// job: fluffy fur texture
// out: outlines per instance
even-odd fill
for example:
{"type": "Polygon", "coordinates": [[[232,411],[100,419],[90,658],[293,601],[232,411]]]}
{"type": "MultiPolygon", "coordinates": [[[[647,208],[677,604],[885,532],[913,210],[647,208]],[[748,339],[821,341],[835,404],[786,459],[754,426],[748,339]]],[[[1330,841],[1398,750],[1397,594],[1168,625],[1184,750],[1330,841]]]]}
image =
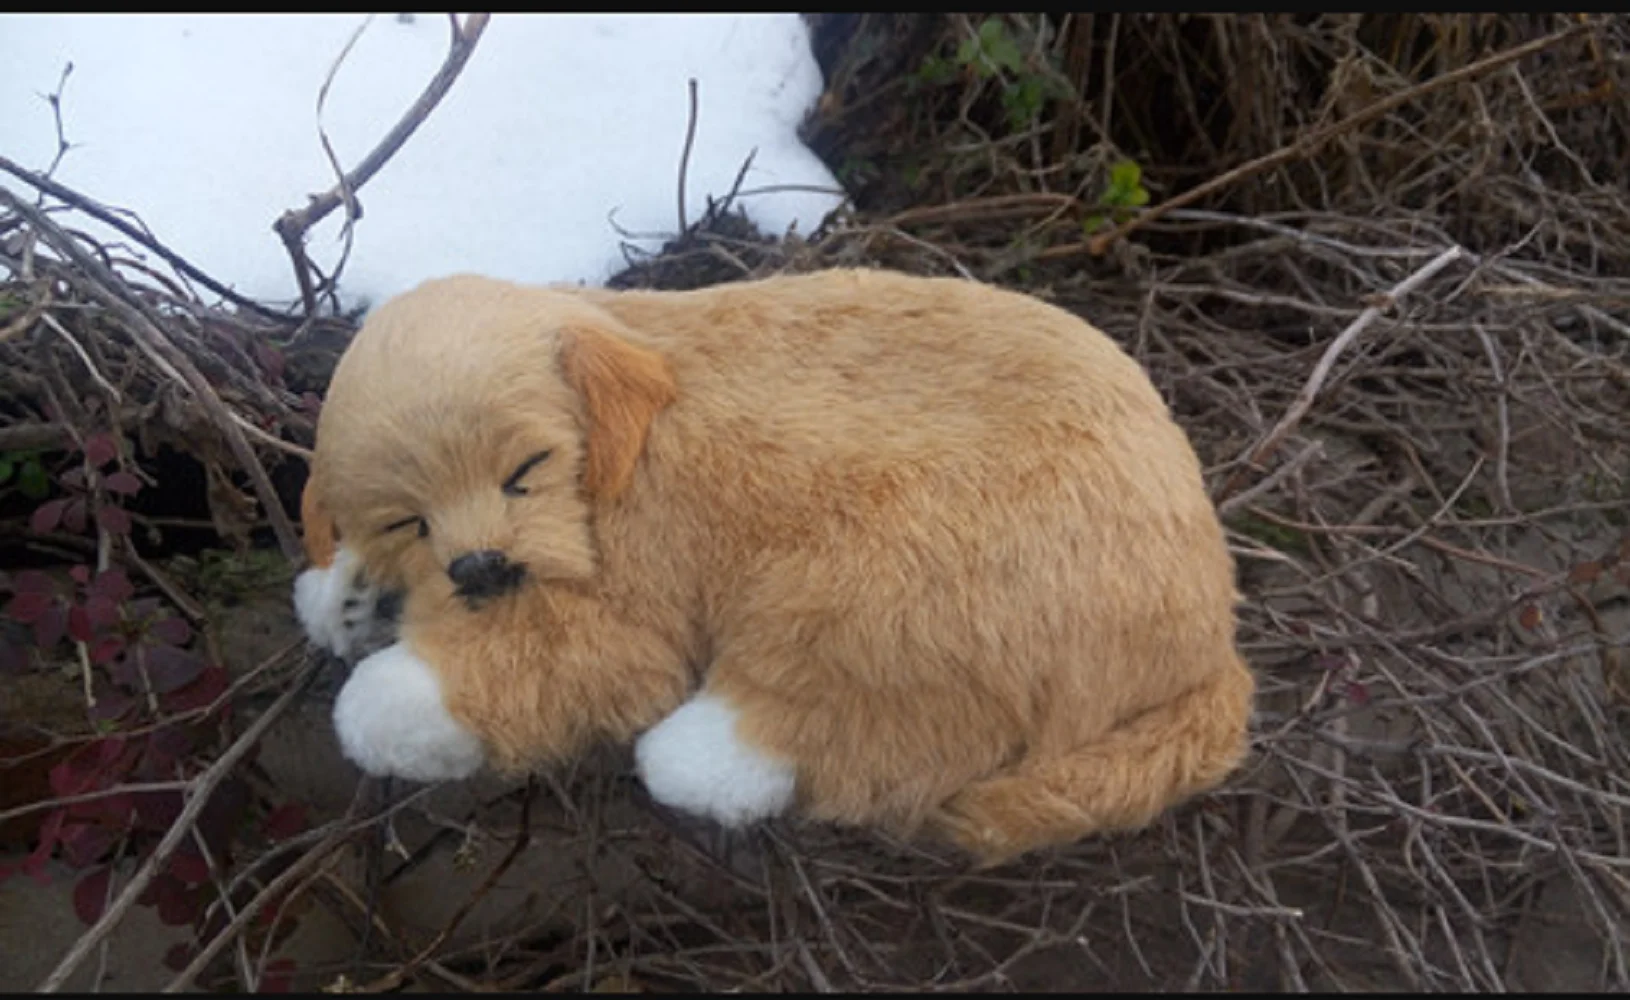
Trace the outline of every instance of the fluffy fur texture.
{"type": "Polygon", "coordinates": [[[348,548],[329,545],[333,560],[325,566],[315,565],[296,576],[293,601],[297,618],[313,643],[351,663],[394,640],[395,614],[392,608],[399,600],[399,595],[385,593],[370,581],[356,554],[348,548]]]}
{"type": "Polygon", "coordinates": [[[735,733],[739,714],[724,698],[704,693],[694,697],[638,738],[634,745],[637,773],[654,799],[663,804],[734,828],[783,813],[793,802],[796,769],[741,741],[735,733]]]}
{"type": "Polygon", "coordinates": [[[336,700],[333,716],[342,751],[369,773],[394,775],[417,781],[428,782],[466,778],[477,772],[485,761],[480,739],[447,713],[438,673],[400,642],[369,655],[358,662],[336,700]]]}
{"type": "Polygon", "coordinates": [[[644,774],[678,805],[739,821],[774,810],[776,781],[739,800],[703,787],[769,761],[791,768],[795,810],[811,818],[914,832],[926,824],[989,862],[1098,831],[1144,826],[1170,804],[1219,784],[1244,756],[1254,680],[1235,649],[1233,566],[1192,449],[1142,369],[1097,329],[1039,300],[973,282],[832,270],[680,293],[525,287],[467,275],[430,282],[374,311],[338,365],[320,420],[306,531],[355,552],[377,585],[405,590],[401,642],[436,673],[449,715],[480,738],[494,766],[513,773],[580,753],[590,741],[646,738],[644,774]],[[495,551],[527,569],[518,588],[480,601],[460,599],[447,568],[460,554],[495,551]]]}

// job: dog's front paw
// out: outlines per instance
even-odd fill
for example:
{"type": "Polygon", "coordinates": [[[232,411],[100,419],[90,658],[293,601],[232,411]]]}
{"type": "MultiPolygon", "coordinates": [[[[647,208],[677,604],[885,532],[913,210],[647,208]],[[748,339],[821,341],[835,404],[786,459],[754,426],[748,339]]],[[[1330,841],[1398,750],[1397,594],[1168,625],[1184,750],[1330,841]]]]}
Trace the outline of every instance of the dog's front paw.
{"type": "Polygon", "coordinates": [[[338,695],[332,714],[343,754],[372,776],[397,777],[423,782],[463,779],[475,773],[485,761],[481,741],[449,714],[443,700],[440,680],[435,671],[404,644],[399,642],[361,659],[338,695]]]}
{"type": "Polygon", "coordinates": [[[353,551],[343,546],[336,551],[332,564],[327,568],[315,567],[302,572],[295,580],[293,602],[297,618],[313,643],[344,659],[359,656],[377,646],[392,626],[399,601],[398,594],[382,592],[367,579],[360,561],[353,551]]]}
{"type": "Polygon", "coordinates": [[[635,743],[636,771],[654,800],[668,807],[711,819],[729,827],[743,826],[784,812],[793,802],[796,769],[738,740],[735,730],[738,712],[721,697],[700,693],[642,735],[635,743]]]}

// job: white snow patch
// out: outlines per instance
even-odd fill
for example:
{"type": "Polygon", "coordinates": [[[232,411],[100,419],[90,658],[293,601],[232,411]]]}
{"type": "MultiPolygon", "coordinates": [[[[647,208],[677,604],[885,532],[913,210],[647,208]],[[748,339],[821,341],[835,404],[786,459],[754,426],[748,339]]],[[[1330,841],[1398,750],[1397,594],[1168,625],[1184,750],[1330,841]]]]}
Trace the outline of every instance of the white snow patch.
{"type": "MultiPolygon", "coordinates": [[[[495,13],[455,86],[412,137],[359,193],[364,212],[340,286],[347,305],[377,301],[444,273],[475,272],[518,281],[602,283],[624,265],[615,223],[636,234],[672,234],[677,224],[677,168],[688,119],[687,77],[699,81],[699,116],[688,172],[687,215],[698,218],[709,195],[724,196],[750,150],[758,150],[744,188],[795,185],[827,189],[755,195],[740,202],[761,229],[778,235],[794,224],[807,235],[842,201],[836,180],[795,132],[823,86],[804,25],[795,13],[578,15],[495,13]]],[[[104,204],[130,209],[169,247],[242,294],[283,305],[298,296],[290,264],[271,226],[276,217],[336,183],[318,139],[316,97],[331,67],[364,15],[89,15],[5,15],[0,32],[0,154],[43,171],[58,148],[51,108],[42,97],[55,89],[65,63],[74,64],[61,101],[69,150],[55,178],[104,204]]],[[[321,119],[342,166],[349,170],[387,133],[440,67],[450,35],[445,14],[417,14],[410,23],[384,13],[371,21],[334,77],[321,119]]],[[[311,232],[307,251],[326,272],[339,257],[340,210],[311,232]]],[[[95,221],[76,216],[74,223],[101,239],[124,239],[95,221]]]]}

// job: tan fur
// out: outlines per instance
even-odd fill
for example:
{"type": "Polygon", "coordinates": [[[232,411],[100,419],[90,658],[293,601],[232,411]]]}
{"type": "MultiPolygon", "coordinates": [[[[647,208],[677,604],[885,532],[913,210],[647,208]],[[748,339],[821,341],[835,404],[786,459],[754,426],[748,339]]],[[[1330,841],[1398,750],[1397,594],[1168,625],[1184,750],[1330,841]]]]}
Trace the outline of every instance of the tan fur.
{"type": "Polygon", "coordinates": [[[656,413],[673,401],[676,392],[671,373],[661,357],[593,328],[564,331],[561,352],[561,369],[569,385],[579,394],[585,411],[588,438],[584,485],[591,495],[606,501],[614,498],[627,487],[644,444],[647,430],[656,413]]]}
{"type": "Polygon", "coordinates": [[[1094,327],[1038,300],[971,282],[866,271],[834,271],[675,293],[530,288],[469,276],[432,281],[374,311],[337,368],[319,425],[314,503],[382,581],[409,587],[403,636],[442,676],[450,713],[483,737],[495,765],[512,772],[569,757],[596,739],[626,740],[663,718],[700,685],[740,709],[739,737],[796,765],[800,811],[819,820],[941,831],[987,862],[1103,830],[1142,826],[1175,801],[1215,786],[1242,760],[1254,682],[1235,648],[1233,566],[1190,445],[1140,367],[1094,327]],[[521,591],[473,612],[453,597],[445,568],[458,553],[497,547],[532,570],[521,591]],[[498,487],[526,457],[546,448],[554,454],[527,477],[528,495],[506,498],[498,487]],[[381,527],[417,513],[429,518],[429,537],[381,527]]]}
{"type": "Polygon", "coordinates": [[[332,517],[321,507],[320,492],[315,485],[315,477],[311,477],[301,495],[301,519],[303,530],[303,546],[307,557],[312,565],[325,568],[332,564],[337,548],[332,517]]]}

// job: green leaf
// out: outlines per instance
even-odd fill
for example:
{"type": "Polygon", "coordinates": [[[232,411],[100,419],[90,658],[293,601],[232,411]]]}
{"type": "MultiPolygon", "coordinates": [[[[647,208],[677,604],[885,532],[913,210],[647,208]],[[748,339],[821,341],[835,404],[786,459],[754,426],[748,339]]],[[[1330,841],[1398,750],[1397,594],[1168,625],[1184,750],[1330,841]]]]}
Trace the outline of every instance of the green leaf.
{"type": "Polygon", "coordinates": [[[1105,226],[1107,219],[1103,215],[1095,214],[1087,217],[1082,226],[1083,230],[1086,235],[1092,235],[1105,226]]]}
{"type": "Polygon", "coordinates": [[[952,64],[947,60],[932,55],[925,58],[917,74],[922,82],[934,85],[942,85],[954,78],[955,70],[952,64]]]}
{"type": "Polygon", "coordinates": [[[31,499],[42,499],[48,495],[50,491],[49,478],[43,466],[37,460],[31,459],[24,464],[18,477],[18,484],[21,491],[25,496],[31,499]]]}
{"type": "Polygon", "coordinates": [[[1149,193],[1146,189],[1139,187],[1131,193],[1129,200],[1129,204],[1134,207],[1140,207],[1147,204],[1150,198],[1149,193]]]}
{"type": "Polygon", "coordinates": [[[986,53],[992,63],[1015,74],[1021,74],[1024,69],[1023,57],[1017,44],[1011,37],[1004,35],[987,46],[986,53]]]}
{"type": "Polygon", "coordinates": [[[15,466],[15,462],[9,457],[0,457],[0,484],[7,482],[12,476],[15,466]]]}
{"type": "Polygon", "coordinates": [[[1137,188],[1141,181],[1141,167],[1134,161],[1128,159],[1116,162],[1110,169],[1110,187],[1130,190],[1137,188]]]}

